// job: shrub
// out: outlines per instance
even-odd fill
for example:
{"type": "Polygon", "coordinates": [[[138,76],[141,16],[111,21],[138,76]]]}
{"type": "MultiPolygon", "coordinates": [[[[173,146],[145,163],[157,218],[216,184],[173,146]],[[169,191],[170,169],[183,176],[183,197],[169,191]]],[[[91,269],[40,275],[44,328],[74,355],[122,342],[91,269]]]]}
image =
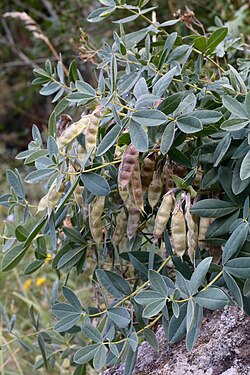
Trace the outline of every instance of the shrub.
{"type": "MultiPolygon", "coordinates": [[[[42,268],[49,256],[53,258],[52,268],[58,280],[53,285],[51,310],[55,318],[54,331],[40,332],[38,320],[32,314],[42,358],[36,363],[36,368],[53,365],[58,352],[76,368],[74,374],[83,374],[87,362],[99,372],[105,366],[111,366],[125,361],[125,375],[131,374],[135,365],[139,343],[145,339],[157,350],[158,344],[154,330],[158,323],[162,324],[169,342],[173,343],[186,336],[187,349],[191,351],[198,337],[204,308],[219,309],[227,305],[239,305],[249,315],[250,277],[249,209],[250,153],[249,123],[250,119],[249,67],[238,39],[232,38],[227,28],[221,25],[207,35],[194,34],[184,37],[174,32],[168,33],[167,28],[181,22],[178,18],[160,24],[147,17],[154,8],[146,8],[148,0],[140,0],[138,6],[126,5],[124,1],[99,0],[103,6],[89,15],[89,22],[98,22],[117,11],[129,11],[131,16],[119,19],[120,33],[114,32],[114,43],[98,51],[97,84],[95,88],[84,82],[73,60],[66,76],[60,61],[54,69],[49,60],[43,69],[34,69],[34,84],[42,85],[40,93],[44,95],[55,95],[53,101],[57,103],[50,117],[46,147],[37,126],[33,126],[33,141],[16,159],[23,159],[25,165],[35,167],[26,177],[25,182],[32,185],[41,183],[46,192],[40,201],[36,210],[27,202],[24,187],[18,172],[8,171],[7,177],[12,189],[0,201],[16,218],[15,226],[9,228],[9,238],[3,246],[5,253],[2,262],[2,271],[7,272],[15,267],[33,251],[34,259],[24,269],[25,274],[31,274],[42,268]],[[66,284],[74,274],[80,279],[94,261],[93,282],[96,287],[96,306],[87,306],[66,284]],[[125,33],[126,24],[141,17],[150,25],[131,33],[125,33]],[[62,289],[64,303],[59,295],[59,284],[62,289]]],[[[8,325],[12,332],[14,322],[8,325]]]]}

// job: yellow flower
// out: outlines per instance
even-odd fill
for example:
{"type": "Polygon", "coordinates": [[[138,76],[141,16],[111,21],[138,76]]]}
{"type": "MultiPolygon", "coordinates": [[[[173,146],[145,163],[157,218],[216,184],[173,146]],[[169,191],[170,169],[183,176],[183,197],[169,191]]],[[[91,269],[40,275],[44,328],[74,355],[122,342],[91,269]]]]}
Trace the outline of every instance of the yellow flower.
{"type": "Polygon", "coordinates": [[[50,262],[52,259],[52,255],[49,253],[48,252],[45,262],[50,262]]]}
{"type": "Polygon", "coordinates": [[[24,289],[26,290],[31,286],[32,280],[33,279],[27,279],[24,284],[24,289]]]}
{"type": "Polygon", "coordinates": [[[41,277],[37,279],[36,282],[36,286],[40,286],[44,284],[46,280],[46,278],[45,277],[41,277]]]}

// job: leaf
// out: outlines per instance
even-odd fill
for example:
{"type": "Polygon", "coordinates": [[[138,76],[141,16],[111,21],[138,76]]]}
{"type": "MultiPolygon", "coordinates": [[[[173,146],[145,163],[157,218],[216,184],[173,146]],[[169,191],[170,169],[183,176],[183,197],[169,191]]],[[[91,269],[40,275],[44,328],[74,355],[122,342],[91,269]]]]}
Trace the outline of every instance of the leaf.
{"type": "Polygon", "coordinates": [[[193,297],[195,302],[199,304],[201,306],[210,309],[210,310],[221,309],[227,305],[230,301],[227,295],[220,289],[216,287],[210,287],[207,289],[203,290],[199,292],[193,297]]]}
{"type": "Polygon", "coordinates": [[[132,119],[141,125],[151,127],[158,126],[166,122],[168,120],[167,119],[166,115],[162,112],[158,110],[154,109],[150,110],[141,110],[137,111],[132,114],[132,119]]]}
{"type": "Polygon", "coordinates": [[[40,231],[43,227],[44,226],[46,221],[47,221],[47,216],[43,217],[42,217],[34,227],[33,229],[26,240],[23,245],[24,248],[28,248],[29,246],[40,231]]]}
{"type": "Polygon", "coordinates": [[[81,303],[77,296],[76,295],[73,291],[65,286],[63,286],[62,289],[63,294],[66,299],[69,303],[76,311],[80,313],[82,312],[82,308],[81,303]]]}
{"type": "Polygon", "coordinates": [[[200,120],[203,126],[204,125],[208,125],[216,123],[221,119],[222,115],[220,112],[213,110],[197,110],[192,112],[191,113],[190,111],[189,116],[193,116],[200,120]]]}
{"type": "Polygon", "coordinates": [[[227,272],[233,276],[245,279],[250,278],[250,257],[242,257],[238,258],[230,260],[225,264],[224,269],[227,272]]]}
{"type": "Polygon", "coordinates": [[[86,245],[86,241],[85,240],[76,229],[73,228],[63,227],[63,231],[67,238],[71,241],[79,245],[86,245]]]}
{"type": "Polygon", "coordinates": [[[242,129],[248,125],[249,121],[248,119],[236,118],[231,118],[233,119],[229,119],[223,122],[221,126],[221,129],[228,131],[236,131],[242,129]]]}
{"type": "Polygon", "coordinates": [[[165,128],[163,133],[162,136],[161,141],[160,150],[163,155],[167,154],[171,147],[173,143],[175,134],[175,126],[173,122],[170,122],[165,128]]]}
{"type": "Polygon", "coordinates": [[[109,194],[110,190],[109,184],[108,183],[105,178],[100,175],[96,173],[90,172],[86,173],[82,173],[81,175],[81,179],[85,187],[93,194],[99,196],[105,196],[109,194]]]}
{"type": "Polygon", "coordinates": [[[123,297],[125,295],[130,295],[131,291],[131,289],[129,283],[122,277],[110,271],[103,270],[99,269],[98,268],[95,272],[99,282],[101,284],[106,288],[108,292],[112,294],[114,297],[119,298],[123,297]]]}
{"type": "Polygon", "coordinates": [[[137,349],[134,353],[131,347],[128,352],[125,364],[124,373],[124,375],[132,375],[136,362],[137,356],[137,349]]]}
{"type": "Polygon", "coordinates": [[[7,179],[10,185],[18,196],[23,199],[25,198],[25,194],[22,182],[19,174],[17,170],[16,169],[16,173],[15,173],[11,170],[8,169],[6,173],[7,179]]]}
{"type": "Polygon", "coordinates": [[[152,94],[161,97],[167,89],[170,84],[172,81],[174,76],[175,76],[177,68],[175,67],[170,70],[164,75],[154,84],[152,94]]]}
{"type": "Polygon", "coordinates": [[[79,311],[76,310],[71,304],[65,303],[55,303],[52,307],[52,312],[58,319],[69,316],[70,315],[79,315],[79,311]]]}
{"type": "Polygon", "coordinates": [[[73,313],[75,314],[70,314],[64,317],[58,321],[54,327],[54,330],[58,332],[65,332],[69,330],[71,328],[78,322],[81,317],[81,314],[77,313],[73,313]]]}
{"type": "Polygon", "coordinates": [[[232,276],[224,269],[223,272],[223,276],[228,288],[232,294],[236,301],[239,307],[241,307],[243,310],[243,300],[242,295],[240,289],[238,285],[232,276]]]}
{"type": "Polygon", "coordinates": [[[121,128],[119,124],[116,124],[105,136],[100,143],[96,151],[96,156],[100,156],[107,152],[114,144],[116,141],[121,131],[121,128]]]}
{"type": "Polygon", "coordinates": [[[49,169],[45,168],[47,169],[42,169],[34,171],[28,174],[25,179],[25,182],[31,184],[35,184],[49,178],[55,171],[54,169],[49,169]]]}
{"type": "Polygon", "coordinates": [[[111,308],[108,312],[108,315],[109,319],[113,322],[120,328],[126,328],[131,321],[131,318],[129,313],[125,308],[121,307],[113,307],[115,308],[111,308]]]}
{"type": "Polygon", "coordinates": [[[206,237],[211,238],[209,237],[219,238],[220,236],[225,234],[229,232],[230,227],[232,224],[238,217],[240,210],[238,209],[235,213],[227,215],[227,216],[216,219],[209,227],[206,233],[206,237]]]}
{"type": "Polygon", "coordinates": [[[170,320],[168,330],[168,339],[171,344],[176,342],[183,338],[186,332],[186,319],[187,307],[187,303],[184,303],[180,308],[180,312],[178,318],[177,318],[173,315],[170,320]]]}
{"type": "Polygon", "coordinates": [[[177,125],[181,131],[188,134],[192,134],[197,132],[203,129],[203,128],[202,124],[200,120],[194,117],[184,115],[180,117],[177,117],[176,121],[177,125]]]}
{"type": "Polygon", "coordinates": [[[143,305],[147,305],[151,303],[156,302],[162,299],[162,294],[159,293],[154,291],[148,290],[147,291],[143,291],[138,294],[134,299],[138,304],[143,305]]]}
{"type": "Polygon", "coordinates": [[[131,119],[129,123],[129,135],[130,133],[131,141],[132,143],[139,152],[144,152],[148,151],[149,143],[148,136],[146,132],[142,126],[136,122],[131,119]]]}
{"type": "Polygon", "coordinates": [[[241,180],[245,180],[249,178],[250,176],[250,149],[247,154],[245,156],[242,162],[240,169],[240,176],[241,180]]]}
{"type": "Polygon", "coordinates": [[[149,343],[151,347],[157,351],[159,351],[159,346],[156,334],[150,329],[146,328],[145,330],[144,328],[144,336],[145,340],[149,343]]]}
{"type": "Polygon", "coordinates": [[[91,97],[95,97],[96,93],[92,86],[87,83],[83,81],[77,80],[75,84],[76,84],[76,87],[79,92],[86,95],[87,96],[91,97]]]}
{"type": "Polygon", "coordinates": [[[172,113],[178,107],[181,102],[183,98],[183,93],[176,93],[174,94],[169,96],[161,102],[158,108],[160,110],[167,115],[172,113]]]}
{"type": "Polygon", "coordinates": [[[249,224],[246,222],[242,222],[239,226],[235,228],[235,229],[227,241],[224,247],[223,246],[222,260],[222,264],[225,265],[228,260],[238,251],[241,249],[245,242],[247,238],[249,229],[249,224]]]}
{"type": "Polygon", "coordinates": [[[47,84],[40,89],[39,93],[42,95],[47,96],[51,95],[57,92],[61,88],[60,84],[55,82],[50,82],[52,83],[47,84]]]}
{"type": "Polygon", "coordinates": [[[47,363],[47,356],[45,343],[43,338],[41,334],[38,334],[38,345],[40,349],[42,356],[44,364],[46,369],[48,368],[47,363]]]}
{"type": "Polygon", "coordinates": [[[207,42],[207,46],[206,51],[208,54],[212,53],[219,44],[220,43],[224,40],[228,33],[228,29],[227,27],[223,27],[214,31],[208,39],[207,42]]]}
{"type": "Polygon", "coordinates": [[[216,167],[218,166],[228,150],[231,143],[231,134],[229,133],[221,139],[216,148],[214,154],[214,167],[216,167]]]}
{"type": "Polygon", "coordinates": [[[244,180],[241,180],[240,175],[240,171],[241,167],[242,159],[238,159],[234,167],[233,172],[232,185],[232,189],[234,194],[237,195],[244,191],[249,185],[250,181],[250,177],[244,180]]]}
{"type": "Polygon", "coordinates": [[[99,342],[98,344],[95,344],[89,345],[78,350],[76,352],[74,356],[74,362],[76,362],[78,364],[83,364],[89,362],[94,356],[97,350],[100,346],[99,342]]]}
{"type": "Polygon", "coordinates": [[[21,225],[18,225],[15,230],[15,235],[18,241],[21,242],[25,242],[29,234],[29,233],[26,228],[21,225]]]}
{"type": "Polygon", "coordinates": [[[82,331],[84,336],[94,341],[95,342],[102,342],[102,336],[99,330],[91,324],[87,322],[83,322],[82,326],[81,327],[82,331]]]}
{"type": "Polygon", "coordinates": [[[221,217],[237,210],[238,208],[239,207],[231,202],[214,199],[204,199],[194,204],[191,209],[191,213],[194,215],[202,217],[207,217],[214,218],[221,217]]]}
{"type": "Polygon", "coordinates": [[[105,364],[106,362],[106,358],[107,350],[105,346],[106,345],[102,345],[104,344],[100,345],[96,352],[95,352],[93,361],[93,365],[95,369],[99,372],[105,364]]]}
{"type": "Polygon", "coordinates": [[[198,338],[202,321],[203,313],[203,308],[201,307],[197,304],[195,304],[194,309],[194,316],[195,318],[193,322],[192,328],[187,332],[186,339],[186,346],[188,351],[192,351],[193,348],[198,338]]]}
{"type": "Polygon", "coordinates": [[[156,315],[165,307],[166,303],[166,298],[160,298],[162,299],[152,302],[145,307],[143,311],[142,316],[145,318],[150,318],[156,315]]]}
{"type": "Polygon", "coordinates": [[[31,274],[35,272],[37,270],[44,264],[45,260],[36,260],[27,265],[24,271],[24,274],[27,275],[31,274]]]}
{"type": "Polygon", "coordinates": [[[191,294],[195,293],[202,284],[207,273],[209,268],[212,261],[212,257],[207,257],[201,261],[195,270],[191,277],[190,284],[191,294]]]}
{"type": "Polygon", "coordinates": [[[12,269],[21,261],[24,256],[26,252],[27,248],[23,248],[23,245],[18,245],[14,247],[5,254],[2,260],[1,267],[1,271],[3,272],[8,271],[12,269]]]}
{"type": "Polygon", "coordinates": [[[230,96],[224,96],[222,99],[223,104],[229,112],[230,112],[240,118],[248,118],[248,114],[243,104],[238,101],[230,96]]]}
{"type": "Polygon", "coordinates": [[[160,293],[163,297],[167,297],[168,293],[168,289],[164,281],[164,278],[157,272],[153,270],[149,270],[148,276],[149,278],[150,285],[156,292],[160,293]]]}

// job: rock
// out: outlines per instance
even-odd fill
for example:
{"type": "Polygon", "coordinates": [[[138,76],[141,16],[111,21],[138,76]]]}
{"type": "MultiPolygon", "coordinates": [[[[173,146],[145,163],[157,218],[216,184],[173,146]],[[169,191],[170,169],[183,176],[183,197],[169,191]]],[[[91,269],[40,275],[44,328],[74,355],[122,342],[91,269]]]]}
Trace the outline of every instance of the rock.
{"type": "MultiPolygon", "coordinates": [[[[146,341],[139,347],[137,363],[133,374],[142,375],[237,375],[250,375],[250,318],[242,311],[239,308],[227,306],[224,310],[211,312],[206,310],[199,338],[196,345],[191,353],[186,350],[185,343],[185,339],[171,346],[167,342],[162,327],[158,328],[157,335],[159,342],[159,352],[154,351],[146,341]]],[[[104,375],[123,375],[124,366],[122,365],[116,368],[109,369],[102,373],[104,375]]]]}

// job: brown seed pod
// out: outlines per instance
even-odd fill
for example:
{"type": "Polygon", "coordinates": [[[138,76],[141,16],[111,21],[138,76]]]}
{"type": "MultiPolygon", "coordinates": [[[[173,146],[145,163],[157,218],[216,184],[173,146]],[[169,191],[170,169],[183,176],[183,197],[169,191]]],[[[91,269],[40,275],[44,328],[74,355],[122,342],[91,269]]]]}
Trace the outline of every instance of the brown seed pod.
{"type": "Polygon", "coordinates": [[[67,114],[62,114],[56,124],[56,127],[59,135],[61,135],[63,132],[69,125],[73,121],[71,117],[67,114]]]}
{"type": "Polygon", "coordinates": [[[91,114],[89,119],[89,123],[85,133],[85,147],[87,152],[91,149],[96,147],[96,143],[97,137],[100,121],[99,116],[98,118],[95,114],[91,114]]]}
{"type": "Polygon", "coordinates": [[[163,233],[166,225],[169,219],[174,204],[174,200],[173,196],[171,192],[168,192],[168,193],[164,195],[163,199],[159,208],[156,216],[154,229],[153,234],[155,240],[159,239],[163,233]]]}
{"type": "Polygon", "coordinates": [[[217,246],[211,245],[209,248],[209,252],[210,254],[213,258],[213,263],[219,264],[219,263],[221,259],[222,254],[222,250],[221,246],[217,246]]]}
{"type": "Polygon", "coordinates": [[[191,205],[190,193],[186,195],[185,216],[187,227],[187,238],[188,254],[190,259],[192,263],[194,263],[196,250],[198,245],[198,222],[197,217],[193,216],[190,211],[191,205]]]}
{"type": "Polygon", "coordinates": [[[127,186],[131,178],[134,167],[137,159],[139,155],[139,153],[135,147],[131,144],[131,145],[127,147],[127,148],[123,154],[121,164],[119,170],[119,183],[122,190],[125,186],[127,186]]]}
{"type": "Polygon", "coordinates": [[[177,165],[174,165],[173,170],[173,174],[174,174],[179,177],[183,178],[187,173],[188,170],[187,167],[184,166],[179,164],[175,164],[177,165]]]}
{"type": "Polygon", "coordinates": [[[140,165],[138,159],[137,159],[135,163],[131,178],[131,185],[133,197],[135,204],[138,209],[143,212],[144,210],[144,205],[142,187],[140,169],[140,165]]]}
{"type": "Polygon", "coordinates": [[[127,224],[128,221],[126,212],[124,208],[122,208],[122,209],[118,215],[117,218],[117,224],[112,237],[112,243],[115,245],[119,244],[123,237],[126,232],[127,224]]]}
{"type": "Polygon", "coordinates": [[[129,195],[128,186],[126,186],[123,188],[121,188],[120,179],[120,175],[118,172],[117,184],[118,182],[118,188],[119,194],[125,205],[126,205],[127,202],[129,198],[129,195]]]}
{"type": "Polygon", "coordinates": [[[163,170],[164,177],[165,181],[166,191],[168,191],[173,188],[174,188],[174,183],[172,179],[173,172],[171,167],[170,164],[169,160],[167,159],[166,163],[163,170]]]}
{"type": "Polygon", "coordinates": [[[152,180],[154,172],[155,164],[155,153],[153,152],[149,154],[148,155],[143,161],[141,170],[141,174],[142,188],[143,192],[147,191],[148,188],[152,180]]]}
{"type": "Polygon", "coordinates": [[[78,121],[72,124],[64,130],[60,137],[58,139],[58,144],[59,148],[65,147],[66,146],[70,143],[79,135],[86,129],[89,123],[89,119],[90,115],[86,115],[78,121]]]}
{"type": "Polygon", "coordinates": [[[187,247],[186,228],[185,217],[182,209],[181,202],[182,201],[178,201],[176,204],[172,214],[171,227],[172,240],[172,244],[174,249],[174,251],[178,257],[182,258],[185,252],[187,247]]]}
{"type": "Polygon", "coordinates": [[[74,196],[75,200],[79,206],[80,207],[84,206],[83,205],[83,196],[84,186],[77,185],[75,190],[74,192],[74,196]]]}
{"type": "Polygon", "coordinates": [[[152,209],[156,206],[160,199],[162,193],[163,187],[163,182],[161,174],[157,172],[156,171],[150,184],[148,190],[148,201],[152,209]]]}
{"type": "Polygon", "coordinates": [[[200,218],[199,227],[199,234],[198,239],[199,247],[202,249],[208,249],[209,247],[209,246],[204,240],[206,236],[206,231],[207,233],[208,228],[210,225],[214,220],[215,219],[211,218],[202,217],[200,218]]]}
{"type": "Polygon", "coordinates": [[[89,225],[93,239],[98,245],[102,240],[102,221],[101,219],[104,208],[105,200],[105,196],[97,196],[89,206],[89,225]]]}
{"type": "Polygon", "coordinates": [[[195,177],[193,181],[193,186],[197,187],[201,187],[200,186],[202,179],[202,170],[200,166],[197,170],[195,177]]]}
{"type": "Polygon", "coordinates": [[[138,208],[131,206],[128,211],[128,215],[127,230],[127,236],[130,241],[135,235],[138,229],[140,220],[140,212],[138,209],[138,208]]]}

